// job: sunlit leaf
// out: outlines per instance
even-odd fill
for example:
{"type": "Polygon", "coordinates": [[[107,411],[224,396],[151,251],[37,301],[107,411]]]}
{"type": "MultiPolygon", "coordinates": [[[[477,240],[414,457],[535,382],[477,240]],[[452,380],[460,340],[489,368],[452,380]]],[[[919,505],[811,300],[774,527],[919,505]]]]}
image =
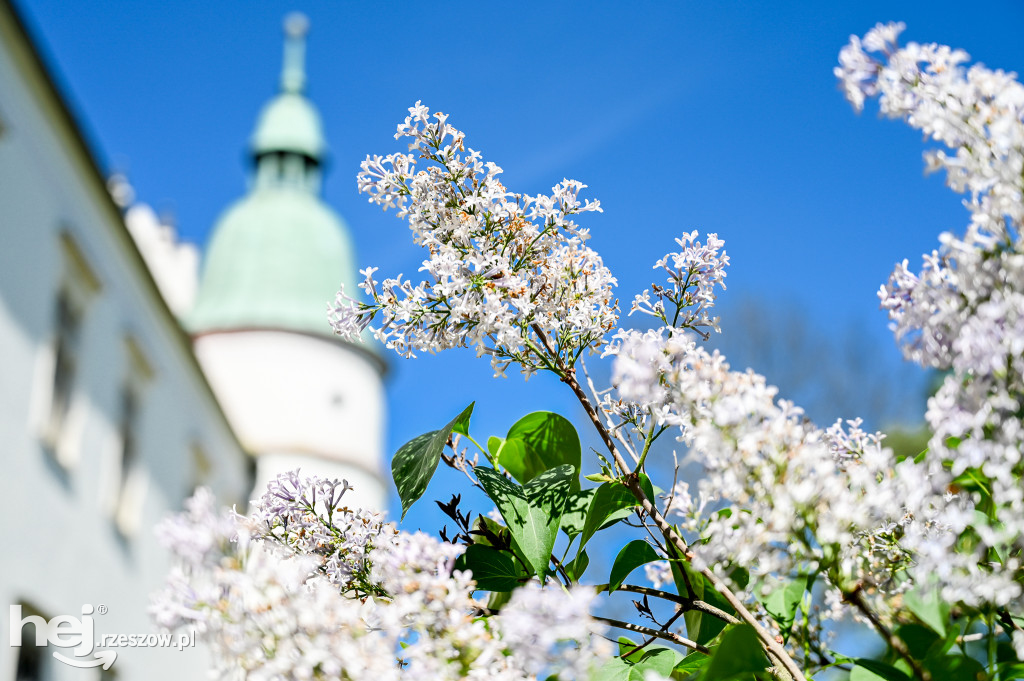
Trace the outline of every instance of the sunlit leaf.
{"type": "Polygon", "coordinates": [[[442,429],[426,433],[411,440],[402,446],[395,454],[392,461],[392,474],[401,501],[403,518],[410,508],[424,493],[436,469],[444,448],[456,424],[468,422],[475,403],[471,404],[442,429]]]}

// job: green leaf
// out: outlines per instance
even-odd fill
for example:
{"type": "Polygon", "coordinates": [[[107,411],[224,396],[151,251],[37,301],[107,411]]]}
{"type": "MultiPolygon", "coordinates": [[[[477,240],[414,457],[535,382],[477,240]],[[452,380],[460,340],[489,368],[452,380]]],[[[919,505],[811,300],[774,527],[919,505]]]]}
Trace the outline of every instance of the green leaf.
{"type": "Polygon", "coordinates": [[[611,570],[608,589],[609,593],[615,591],[632,571],[641,565],[662,559],[657,553],[644,539],[636,539],[626,544],[620,551],[616,557],[611,570]]]}
{"type": "Polygon", "coordinates": [[[474,544],[469,546],[456,562],[455,569],[462,570],[470,570],[476,583],[477,588],[484,590],[501,592],[512,591],[530,577],[510,553],[479,544],[474,544]]]}
{"type": "Polygon", "coordinates": [[[885,681],[885,677],[881,676],[863,667],[858,666],[854,666],[851,670],[849,677],[849,681],[885,681]]]}
{"type": "Polygon", "coordinates": [[[1007,662],[998,665],[998,667],[1000,678],[1009,680],[1012,679],[1020,679],[1024,678],[1024,663],[1016,662],[1007,662]]]}
{"type": "Polygon", "coordinates": [[[586,519],[581,535],[579,548],[582,549],[590,539],[598,530],[631,514],[638,503],[635,498],[625,485],[615,482],[608,482],[598,487],[594,495],[589,508],[586,513],[586,519]]]}
{"type": "Polygon", "coordinates": [[[519,486],[496,471],[479,465],[474,471],[488,495],[497,506],[516,544],[538,577],[542,580],[548,566],[572,480],[577,476],[571,465],[562,465],[542,473],[523,486],[519,486]]]}
{"type": "Polygon", "coordinates": [[[590,488],[571,493],[565,507],[561,523],[561,528],[564,533],[571,538],[577,536],[583,531],[586,518],[597,488],[590,488]]]}
{"type": "Polygon", "coordinates": [[[932,679],[941,679],[945,681],[974,681],[985,677],[985,669],[977,660],[961,655],[940,655],[925,659],[925,666],[932,674],[932,679]]]}
{"type": "MultiPolygon", "coordinates": [[[[525,484],[544,471],[565,464],[573,465],[577,476],[581,466],[581,444],[576,430],[568,420],[553,412],[539,411],[524,416],[509,429],[506,438],[497,455],[497,461],[520,483],[525,484]]],[[[579,489],[579,481],[574,479],[573,492],[579,489]]]]}
{"type": "Polygon", "coordinates": [[[574,582],[578,582],[586,570],[589,565],[590,560],[588,554],[584,551],[572,561],[565,566],[566,571],[574,582]]]}
{"type": "Polygon", "coordinates": [[[649,477],[645,473],[640,473],[638,476],[641,489],[652,504],[656,504],[656,497],[664,491],[661,488],[654,486],[649,477]]]}
{"type": "Polygon", "coordinates": [[[794,622],[796,611],[803,597],[807,580],[803,575],[796,579],[780,585],[772,591],[761,601],[767,611],[782,629],[785,638],[794,622]]]}
{"type": "Polygon", "coordinates": [[[749,570],[740,566],[734,566],[729,569],[728,576],[729,580],[740,590],[745,590],[750,580],[749,570]]]}
{"type": "Polygon", "coordinates": [[[673,672],[676,676],[693,673],[703,669],[711,658],[707,655],[694,651],[687,655],[681,662],[676,665],[673,672]]]}
{"type": "Polygon", "coordinates": [[[672,673],[675,666],[684,658],[681,654],[674,650],[663,646],[650,646],[643,651],[639,661],[634,666],[645,672],[648,670],[653,670],[663,677],[668,678],[672,673]]]}
{"type": "MultiPolygon", "coordinates": [[[[679,556],[678,552],[672,545],[668,545],[669,560],[670,568],[677,591],[680,596],[697,600],[703,600],[704,584],[703,576],[696,572],[679,556]],[[688,582],[692,589],[688,588],[688,582]]],[[[699,633],[701,629],[703,620],[703,613],[696,610],[689,610],[684,615],[684,622],[686,626],[687,635],[699,643],[703,643],[699,639],[699,633]]]]}
{"type": "Polygon", "coordinates": [[[622,659],[635,664],[641,657],[644,651],[638,651],[628,656],[625,654],[635,648],[640,644],[625,636],[619,636],[617,640],[618,646],[618,656],[622,659]]]}
{"type": "Polygon", "coordinates": [[[682,654],[675,650],[661,645],[649,645],[638,651],[633,652],[627,656],[626,654],[638,647],[638,643],[625,636],[620,636],[617,641],[619,647],[618,656],[642,671],[653,670],[665,678],[669,677],[674,669],[684,658],[682,654]]]}
{"type": "Polygon", "coordinates": [[[715,681],[729,679],[738,676],[764,672],[770,665],[763,651],[755,630],[748,624],[729,625],[722,636],[721,642],[714,650],[702,681],[715,681]]]}
{"type": "Polygon", "coordinates": [[[487,447],[488,451],[492,456],[496,456],[503,442],[503,439],[495,436],[490,436],[487,441],[487,447]]]}
{"type": "Polygon", "coordinates": [[[468,423],[469,417],[473,410],[475,403],[471,403],[466,409],[442,429],[423,434],[404,444],[395,454],[392,461],[392,473],[401,501],[403,518],[410,508],[424,493],[435,471],[446,443],[456,425],[461,422],[468,423]]]}
{"type": "Polygon", "coordinates": [[[619,659],[623,660],[632,667],[631,679],[643,679],[647,671],[654,671],[662,677],[670,677],[676,665],[683,660],[683,655],[673,649],[658,645],[649,645],[640,650],[626,656],[630,651],[635,649],[639,644],[622,635],[618,638],[619,650],[619,659]]]}
{"type": "Polygon", "coordinates": [[[456,419],[452,427],[452,432],[464,435],[469,435],[470,418],[472,413],[472,408],[469,408],[461,413],[456,419]]]}
{"type": "Polygon", "coordinates": [[[526,467],[527,449],[525,443],[518,439],[514,438],[500,438],[500,444],[494,454],[495,462],[499,464],[506,470],[519,482],[524,485],[527,480],[522,479],[522,474],[526,467]]]}
{"type": "Polygon", "coordinates": [[[643,675],[639,671],[635,672],[634,667],[622,659],[614,656],[603,664],[592,677],[593,681],[643,681],[643,675]]]}
{"type": "Polygon", "coordinates": [[[942,637],[946,637],[946,628],[950,613],[950,606],[940,598],[937,589],[922,586],[903,594],[904,603],[918,619],[938,633],[942,637]]]}
{"type": "Polygon", "coordinates": [[[911,656],[917,659],[924,659],[932,645],[941,640],[940,637],[929,628],[919,624],[912,624],[902,625],[895,633],[906,644],[911,656]]]}
{"type": "Polygon", "coordinates": [[[855,660],[855,666],[850,676],[851,681],[875,681],[880,678],[886,681],[910,681],[910,679],[906,674],[895,667],[878,661],[865,658],[859,658],[855,660]]]}

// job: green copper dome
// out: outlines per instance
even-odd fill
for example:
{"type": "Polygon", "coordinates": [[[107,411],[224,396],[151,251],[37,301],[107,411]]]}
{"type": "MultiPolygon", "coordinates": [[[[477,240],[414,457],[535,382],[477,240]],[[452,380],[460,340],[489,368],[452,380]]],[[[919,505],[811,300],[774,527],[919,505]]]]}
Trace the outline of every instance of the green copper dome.
{"type": "Polygon", "coordinates": [[[355,297],[355,260],[347,226],[320,198],[321,165],[326,148],[316,108],[302,95],[305,78],[303,66],[304,37],[307,26],[304,17],[292,15],[286,22],[285,62],[282,77],[282,92],[266,105],[261,114],[251,144],[254,171],[248,194],[228,209],[215,224],[206,254],[196,302],[185,323],[191,333],[252,329],[283,329],[335,338],[327,320],[327,308],[341,285],[355,297]]]}
{"type": "Polygon", "coordinates": [[[355,290],[353,252],[345,223],[321,202],[296,190],[269,188],[252,192],[227,210],[217,223],[207,251],[197,302],[189,319],[189,328],[194,332],[249,328],[285,329],[334,336],[327,320],[327,302],[332,301],[341,283],[347,292],[355,290]]]}

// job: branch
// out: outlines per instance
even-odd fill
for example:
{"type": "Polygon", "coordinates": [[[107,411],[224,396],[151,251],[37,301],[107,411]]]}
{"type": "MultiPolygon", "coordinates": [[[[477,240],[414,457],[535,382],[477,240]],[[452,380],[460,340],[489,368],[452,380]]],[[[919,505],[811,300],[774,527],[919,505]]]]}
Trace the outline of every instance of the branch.
{"type": "Polygon", "coordinates": [[[844,601],[852,604],[866,617],[885,640],[907,663],[917,677],[923,681],[932,681],[931,673],[922,667],[918,661],[914,659],[904,641],[892,633],[889,629],[870,608],[863,595],[862,587],[858,584],[853,591],[843,594],[844,601]]]}
{"type": "MultiPolygon", "coordinates": [[[[679,635],[666,631],[661,631],[647,627],[615,619],[592,615],[592,619],[603,622],[614,627],[636,632],[650,637],[663,639],[705,654],[710,654],[710,650],[704,646],[679,635]]],[[[500,610],[484,606],[477,606],[472,609],[478,614],[490,616],[500,614],[500,610]]]]}
{"type": "MultiPolygon", "coordinates": [[[[615,437],[635,462],[639,462],[639,458],[637,454],[634,450],[628,437],[623,435],[620,428],[612,425],[611,417],[608,417],[608,428],[612,431],[615,437]]],[[[600,404],[600,399],[599,394],[588,372],[583,358],[581,356],[580,363],[585,380],[595,404],[600,404]]],[[[602,411],[607,415],[602,408],[602,411]]]]}
{"type": "MultiPolygon", "coordinates": [[[[647,638],[644,642],[638,645],[624,654],[620,654],[620,658],[628,658],[634,654],[642,650],[652,643],[657,638],[652,636],[647,638]]],[[[661,627],[660,631],[667,631],[670,626],[681,616],[684,614],[684,610],[680,609],[667,621],[661,627]]]]}
{"type": "Polygon", "coordinates": [[[708,614],[731,624],[736,624],[741,621],[734,616],[702,600],[690,599],[673,593],[636,585],[624,584],[618,586],[618,590],[628,592],[657,597],[681,605],[683,611],[697,611],[708,614]]]}
{"type": "MultiPolygon", "coordinates": [[[[442,451],[441,458],[447,466],[453,469],[464,473],[464,474],[473,486],[483,490],[482,485],[472,477],[465,467],[458,464],[459,457],[457,453],[453,456],[447,455],[442,451]]],[[[461,457],[461,461],[475,469],[475,464],[461,457]]],[[[455,446],[450,437],[447,443],[451,448],[455,452],[455,446]]]]}
{"type": "Polygon", "coordinates": [[[557,558],[554,554],[550,554],[550,561],[555,565],[557,572],[561,574],[565,580],[565,585],[567,586],[571,585],[572,581],[566,571],[561,562],[557,558]]]}

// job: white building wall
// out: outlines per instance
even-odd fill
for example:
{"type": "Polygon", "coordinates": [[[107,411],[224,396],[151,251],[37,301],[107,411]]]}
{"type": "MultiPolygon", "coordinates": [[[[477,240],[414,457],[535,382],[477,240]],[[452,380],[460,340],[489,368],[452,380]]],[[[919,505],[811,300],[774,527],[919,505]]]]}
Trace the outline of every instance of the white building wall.
{"type": "Polygon", "coordinates": [[[339,342],[295,332],[267,330],[241,330],[203,334],[195,338],[195,351],[243,446],[257,457],[257,473],[253,496],[260,496],[268,481],[279,473],[299,468],[304,473],[347,480],[354,487],[346,496],[346,505],[375,509],[385,509],[386,493],[381,475],[385,398],[378,366],[365,352],[339,342]]]}
{"type": "MultiPolygon", "coordinates": [[[[250,488],[248,456],[241,449],[190,352],[188,341],[164,305],[99,177],[63,113],[7,5],[0,2],[0,519],[0,681],[14,680],[17,651],[8,645],[10,604],[29,603],[47,617],[81,614],[82,604],[105,605],[108,613],[95,616],[96,634],[137,634],[155,631],[145,612],[149,597],[167,571],[169,559],[153,538],[152,525],[179,506],[198,481],[210,485],[225,503],[245,503],[250,488]],[[79,360],[59,458],[47,444],[45,425],[53,379],[56,298],[62,282],[79,285],[69,270],[66,245],[75,244],[100,285],[86,304],[81,327],[79,360]],[[132,503],[118,505],[121,487],[121,389],[126,380],[138,380],[137,467],[130,484],[132,503]],[[202,474],[194,460],[196,447],[205,453],[210,469],[202,474]]],[[[119,681],[206,678],[205,660],[196,650],[121,648],[113,668],[119,681]]],[[[98,670],[73,669],[47,656],[48,679],[100,679],[98,670]]]]}

